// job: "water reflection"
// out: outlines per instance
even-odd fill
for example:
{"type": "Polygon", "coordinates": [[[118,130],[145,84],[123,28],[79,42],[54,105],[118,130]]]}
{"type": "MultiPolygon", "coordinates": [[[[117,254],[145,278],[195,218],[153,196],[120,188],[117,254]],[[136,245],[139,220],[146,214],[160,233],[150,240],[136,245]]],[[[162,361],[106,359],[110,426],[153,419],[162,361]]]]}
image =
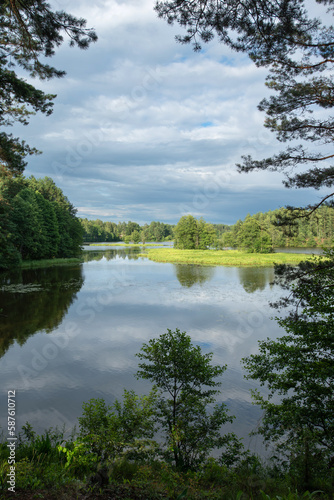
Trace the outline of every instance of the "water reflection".
{"type": "Polygon", "coordinates": [[[274,268],[261,268],[261,270],[258,269],[260,268],[241,267],[237,269],[238,271],[240,282],[247,293],[252,293],[258,290],[265,290],[267,285],[273,282],[274,278],[274,268]]]}
{"type": "Polygon", "coordinates": [[[84,262],[97,261],[105,260],[109,261],[117,258],[125,260],[125,259],[132,260],[137,260],[139,257],[139,255],[142,250],[138,248],[117,248],[119,249],[97,250],[93,250],[84,252],[83,255],[84,262]]]}
{"type": "Polygon", "coordinates": [[[84,281],[81,265],[71,266],[62,266],[44,269],[22,270],[10,274],[0,275],[0,357],[4,355],[15,339],[21,347],[28,338],[39,331],[44,330],[49,333],[59,326],[82,286],[84,281]]]}
{"type": "MultiPolygon", "coordinates": [[[[46,426],[64,425],[70,430],[82,413],[82,402],[94,397],[103,397],[109,404],[122,397],[123,389],[132,389],[139,394],[147,394],[151,387],[149,381],[137,380],[134,376],[138,368],[138,360],[135,355],[151,339],[170,329],[179,328],[190,335],[195,345],[200,345],[205,353],[214,352],[213,364],[229,365],[222,379],[222,392],[218,402],[225,402],[237,418],[229,430],[247,439],[247,434],[256,426],[260,411],[252,405],[249,390],[258,388],[254,383],[246,380],[239,359],[257,351],[257,340],[279,336],[280,327],[269,319],[268,300],[274,301],[279,290],[263,285],[271,281],[271,270],[260,268],[255,269],[177,265],[152,262],[145,258],[138,258],[139,249],[127,248],[109,249],[90,251],[85,256],[86,263],[81,266],[57,268],[24,272],[0,281],[0,307],[5,315],[0,320],[0,354],[6,353],[0,360],[0,374],[3,390],[17,389],[20,393],[20,410],[17,423],[18,429],[28,420],[37,432],[42,432],[46,426]],[[75,325],[75,335],[66,335],[67,329],[75,325]],[[37,366],[38,358],[44,361],[37,366]],[[51,352],[50,346],[58,348],[51,352]],[[259,293],[249,293],[257,289],[259,293]]],[[[0,415],[0,426],[6,426],[6,420],[0,415]]]]}
{"type": "Polygon", "coordinates": [[[210,280],[214,277],[215,269],[214,267],[210,267],[197,265],[174,264],[174,270],[177,278],[179,282],[182,286],[190,288],[197,283],[202,284],[210,280]]]}

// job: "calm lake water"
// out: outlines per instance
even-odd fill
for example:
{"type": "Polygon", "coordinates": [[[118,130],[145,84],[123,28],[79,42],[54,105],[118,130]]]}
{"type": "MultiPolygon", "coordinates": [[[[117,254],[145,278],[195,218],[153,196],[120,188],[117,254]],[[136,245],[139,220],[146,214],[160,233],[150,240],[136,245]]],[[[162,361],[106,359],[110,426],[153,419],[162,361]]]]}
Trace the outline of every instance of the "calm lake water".
{"type": "Polygon", "coordinates": [[[170,329],[186,331],[195,343],[200,345],[204,352],[214,352],[213,363],[229,365],[222,379],[221,398],[236,417],[233,424],[226,427],[227,431],[234,430],[255,451],[260,444],[260,438],[248,438],[248,433],[257,426],[262,411],[251,403],[250,389],[257,387],[255,383],[244,379],[244,372],[240,363],[241,358],[257,351],[257,341],[269,337],[274,338],[284,333],[270,317],[276,313],[267,304],[281,295],[281,290],[269,284],[274,276],[273,268],[240,268],[206,267],[155,263],[138,256],[139,250],[124,248],[95,250],[91,249],[84,254],[85,262],[80,265],[21,271],[0,278],[0,372],[2,387],[0,424],[4,430],[7,426],[6,407],[7,390],[16,390],[17,424],[18,429],[28,421],[39,432],[51,426],[61,426],[65,423],[67,429],[72,428],[81,414],[82,403],[92,398],[103,397],[110,404],[117,398],[121,398],[124,388],[133,389],[139,393],[147,393],[152,385],[146,381],[137,381],[135,377],[138,359],[135,355],[144,343],[170,329]]]}

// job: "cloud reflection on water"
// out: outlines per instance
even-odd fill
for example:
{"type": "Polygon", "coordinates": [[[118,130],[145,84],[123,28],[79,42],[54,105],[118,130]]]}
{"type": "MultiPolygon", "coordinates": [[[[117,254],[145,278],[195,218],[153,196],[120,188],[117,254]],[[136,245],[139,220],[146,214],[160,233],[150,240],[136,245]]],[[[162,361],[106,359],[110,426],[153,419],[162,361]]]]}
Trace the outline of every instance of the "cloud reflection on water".
{"type": "MultiPolygon", "coordinates": [[[[271,314],[267,303],[280,293],[278,289],[269,287],[273,271],[266,269],[241,269],[235,268],[187,266],[154,263],[142,258],[136,259],[136,254],[122,249],[90,254],[93,259],[84,264],[82,273],[79,266],[67,271],[74,276],[66,283],[77,283],[76,288],[64,287],[64,276],[51,270],[43,270],[55,290],[63,295],[59,305],[67,303],[67,308],[60,307],[55,322],[39,323],[35,335],[31,332],[22,345],[13,343],[0,362],[3,386],[19,390],[19,424],[24,424],[27,419],[39,430],[59,422],[59,411],[64,417],[64,422],[74,424],[81,411],[82,402],[92,397],[104,397],[109,403],[122,396],[123,388],[132,389],[139,393],[148,392],[150,385],[147,381],[137,381],[134,376],[138,361],[135,356],[144,342],[165,332],[167,328],[187,331],[195,344],[200,344],[204,352],[213,352],[213,363],[227,364],[228,368],[222,378],[222,393],[220,399],[226,402],[237,417],[232,429],[244,436],[255,426],[260,412],[251,405],[249,389],[255,387],[255,383],[244,380],[240,359],[257,351],[257,341],[268,336],[275,337],[282,333],[277,324],[269,319],[271,314]],[[36,356],[49,352],[52,342],[59,347],[39,371],[36,366],[36,356]],[[25,379],[18,371],[17,366],[23,366],[32,371],[30,379],[25,379]],[[58,412],[55,423],[50,415],[50,407],[58,412]],[[73,333],[64,336],[66,330],[73,333]]],[[[29,310],[41,302],[43,291],[27,294],[29,310]]],[[[39,308],[40,315],[45,318],[47,313],[39,308]]],[[[14,307],[16,297],[11,295],[14,307]]]]}

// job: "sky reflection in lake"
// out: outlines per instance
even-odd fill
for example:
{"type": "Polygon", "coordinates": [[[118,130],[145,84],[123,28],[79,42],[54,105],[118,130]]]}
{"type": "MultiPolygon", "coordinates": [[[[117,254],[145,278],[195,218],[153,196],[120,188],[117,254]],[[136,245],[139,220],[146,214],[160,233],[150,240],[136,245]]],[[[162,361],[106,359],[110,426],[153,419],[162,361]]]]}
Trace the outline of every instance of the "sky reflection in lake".
{"type": "MultiPolygon", "coordinates": [[[[205,352],[214,352],[213,363],[227,364],[228,368],[222,378],[222,392],[220,400],[225,402],[237,418],[230,428],[243,437],[256,426],[262,411],[251,405],[249,389],[257,386],[243,378],[244,373],[240,364],[241,358],[257,351],[257,340],[280,335],[282,331],[275,322],[269,319],[274,313],[268,306],[268,302],[281,294],[269,284],[273,277],[273,269],[206,267],[153,263],[129,249],[108,250],[86,254],[86,263],[74,268],[62,267],[58,274],[51,270],[43,270],[40,279],[35,273],[34,280],[24,271],[18,281],[28,284],[29,280],[43,285],[42,275],[51,276],[53,272],[52,285],[46,290],[27,291],[26,302],[6,288],[3,292],[8,309],[17,311],[11,314],[12,343],[8,339],[8,323],[6,340],[11,346],[0,360],[0,369],[3,391],[17,389],[18,427],[28,421],[39,431],[52,425],[72,426],[80,415],[82,402],[94,397],[104,397],[109,404],[121,396],[125,387],[141,393],[150,391],[150,383],[134,378],[138,361],[135,355],[144,343],[169,329],[186,331],[205,352]],[[21,327],[19,320],[30,309],[33,316],[50,317],[49,323],[35,321],[19,346],[21,327]],[[58,300],[62,289],[63,301],[58,300]]],[[[0,425],[5,426],[5,415],[1,414],[0,425]]]]}

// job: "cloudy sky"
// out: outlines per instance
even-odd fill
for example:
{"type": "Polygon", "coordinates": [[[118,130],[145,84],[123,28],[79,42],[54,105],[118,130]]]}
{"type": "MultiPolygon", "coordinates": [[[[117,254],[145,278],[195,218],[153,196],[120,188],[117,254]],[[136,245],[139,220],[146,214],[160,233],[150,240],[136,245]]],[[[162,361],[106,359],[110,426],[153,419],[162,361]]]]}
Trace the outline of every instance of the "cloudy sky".
{"type": "Polygon", "coordinates": [[[178,26],[169,26],[154,13],[154,0],[76,0],[52,0],[52,7],[86,18],[88,26],[96,29],[100,40],[85,51],[63,45],[52,60],[53,65],[68,72],[63,79],[33,83],[48,93],[57,93],[53,115],[32,117],[30,126],[14,130],[31,145],[43,151],[42,155],[30,158],[25,175],[50,176],[78,209],[78,216],[119,222],[131,220],[142,224],[157,220],[175,224],[181,216],[188,213],[214,223],[232,224],[249,213],[271,210],[288,204],[305,205],[320,199],[320,193],[311,193],[306,190],[287,190],[282,185],[282,175],[275,173],[237,174],[235,165],[245,153],[260,159],[280,149],[274,135],[263,127],[264,115],[257,110],[257,104],[268,92],[264,84],[266,70],[256,68],[247,57],[234,53],[216,41],[204,47],[201,53],[194,53],[191,47],[175,43],[175,34],[182,32],[178,26]]]}

